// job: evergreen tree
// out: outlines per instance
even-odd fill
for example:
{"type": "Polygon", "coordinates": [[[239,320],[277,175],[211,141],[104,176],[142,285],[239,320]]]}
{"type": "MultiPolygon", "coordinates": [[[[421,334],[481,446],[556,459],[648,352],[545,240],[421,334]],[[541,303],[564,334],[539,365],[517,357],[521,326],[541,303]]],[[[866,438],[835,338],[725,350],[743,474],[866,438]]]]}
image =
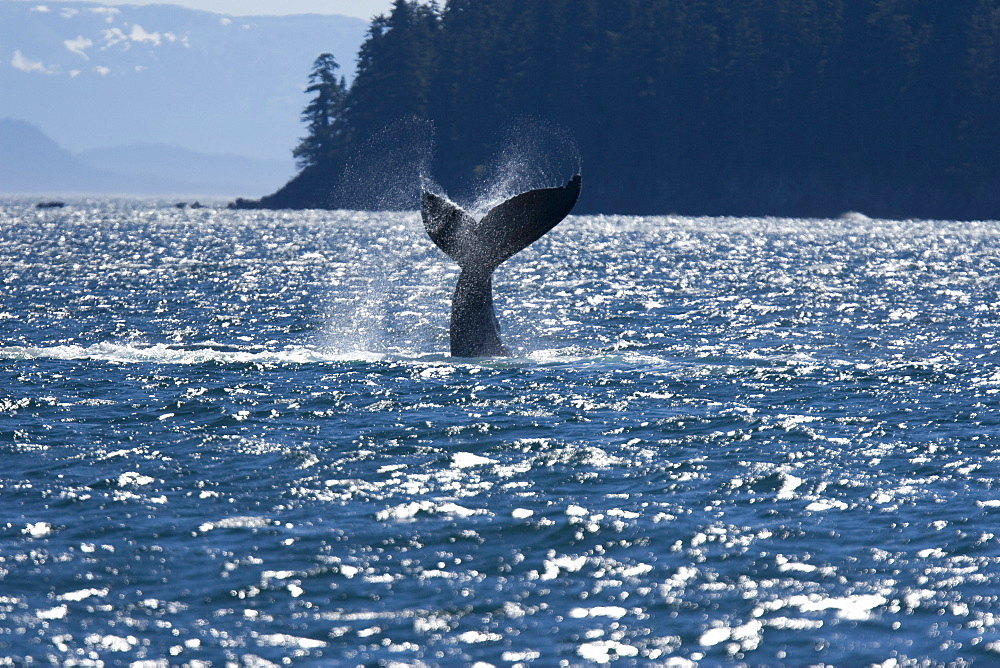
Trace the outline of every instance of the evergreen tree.
{"type": "Polygon", "coordinates": [[[364,142],[377,132],[401,118],[427,118],[427,100],[429,92],[429,82],[434,66],[434,54],[439,24],[439,12],[435,3],[424,5],[412,0],[395,0],[388,16],[382,15],[375,17],[369,29],[367,38],[359,53],[357,74],[346,100],[345,116],[357,142],[364,142]]]}
{"type": "MultiPolygon", "coordinates": [[[[444,3],[394,0],[389,14],[375,18],[358,58],[358,73],[349,92],[331,73],[336,63],[317,61],[309,90],[319,94],[304,114],[310,134],[295,151],[303,172],[293,185],[305,193],[313,182],[328,189],[329,172],[316,166],[352,151],[401,118],[427,119],[436,129],[435,177],[446,188],[460,190],[479,176],[517,118],[532,117],[554,122],[574,136],[588,176],[578,210],[624,213],[653,213],[834,215],[853,209],[884,216],[1000,217],[1000,0],[544,0],[448,0],[444,3]]],[[[317,195],[312,204],[330,203],[317,195]]]]}
{"type": "Polygon", "coordinates": [[[1000,3],[995,0],[978,0],[970,22],[971,37],[968,58],[966,79],[969,83],[969,102],[965,111],[966,117],[962,124],[962,144],[966,151],[964,167],[966,171],[976,174],[990,174],[1000,163],[1000,3]]]}
{"type": "Polygon", "coordinates": [[[293,151],[297,166],[301,169],[318,166],[331,166],[343,161],[346,153],[349,137],[343,117],[343,113],[347,89],[344,78],[335,76],[339,66],[332,54],[324,53],[315,60],[306,92],[316,94],[302,113],[302,120],[306,122],[308,133],[293,151]]]}

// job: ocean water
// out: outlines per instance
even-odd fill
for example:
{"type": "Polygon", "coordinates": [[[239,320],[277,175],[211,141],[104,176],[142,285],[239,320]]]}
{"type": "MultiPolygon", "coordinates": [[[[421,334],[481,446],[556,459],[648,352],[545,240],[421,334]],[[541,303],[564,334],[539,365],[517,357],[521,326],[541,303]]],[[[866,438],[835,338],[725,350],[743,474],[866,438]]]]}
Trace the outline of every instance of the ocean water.
{"type": "Polygon", "coordinates": [[[1000,663],[1000,326],[1000,223],[870,220],[857,214],[834,220],[574,216],[497,271],[495,288],[510,359],[455,360],[448,356],[447,319],[457,268],[428,241],[416,213],[180,211],[150,202],[82,202],[54,211],[6,200],[0,208],[0,651],[1,665],[662,665],[995,665],[1000,663]]]}

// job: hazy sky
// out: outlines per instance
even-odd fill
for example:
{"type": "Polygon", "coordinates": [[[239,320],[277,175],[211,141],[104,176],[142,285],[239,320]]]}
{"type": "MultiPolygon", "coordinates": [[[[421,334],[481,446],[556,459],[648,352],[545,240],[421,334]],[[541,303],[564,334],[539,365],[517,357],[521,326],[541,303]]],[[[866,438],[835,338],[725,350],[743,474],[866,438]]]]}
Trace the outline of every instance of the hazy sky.
{"type": "MultiPolygon", "coordinates": [[[[174,0],[95,0],[106,5],[121,5],[172,4],[224,14],[237,15],[279,15],[309,13],[338,14],[358,17],[367,20],[380,13],[388,12],[393,0],[174,0]]],[[[26,0],[44,4],[46,0],[26,0]]]]}

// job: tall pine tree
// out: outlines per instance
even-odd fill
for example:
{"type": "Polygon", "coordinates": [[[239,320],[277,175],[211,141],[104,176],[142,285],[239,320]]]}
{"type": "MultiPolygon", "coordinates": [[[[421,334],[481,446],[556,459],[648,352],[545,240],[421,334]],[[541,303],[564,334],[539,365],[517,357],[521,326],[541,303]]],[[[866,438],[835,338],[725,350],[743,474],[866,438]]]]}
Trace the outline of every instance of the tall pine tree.
{"type": "Polygon", "coordinates": [[[422,4],[412,0],[395,0],[389,14],[375,17],[370,25],[367,38],[359,53],[357,73],[346,101],[345,116],[358,142],[363,142],[387,126],[402,118],[426,118],[429,81],[434,65],[434,53],[439,26],[439,12],[436,3],[422,4]]]}
{"type": "Polygon", "coordinates": [[[307,126],[308,133],[293,151],[293,155],[300,170],[311,167],[335,165],[343,160],[346,154],[349,137],[342,115],[347,94],[347,87],[343,77],[338,78],[336,74],[339,66],[332,54],[324,53],[315,60],[306,93],[316,93],[301,115],[307,126]]]}

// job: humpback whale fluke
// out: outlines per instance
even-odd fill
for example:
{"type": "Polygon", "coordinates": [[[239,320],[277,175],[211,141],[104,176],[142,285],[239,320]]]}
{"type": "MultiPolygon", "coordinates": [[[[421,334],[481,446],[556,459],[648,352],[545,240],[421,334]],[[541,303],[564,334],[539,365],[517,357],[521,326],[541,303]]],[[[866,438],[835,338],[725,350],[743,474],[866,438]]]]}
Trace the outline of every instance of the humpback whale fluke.
{"type": "Polygon", "coordinates": [[[492,297],[492,274],[499,265],[540,238],[568,215],[578,199],[581,188],[581,175],[575,175],[565,186],[530,190],[509,199],[494,207],[479,221],[447,199],[424,190],[422,201],[422,217],[427,233],[436,245],[460,265],[461,271],[453,298],[450,323],[451,355],[461,357],[507,356],[509,352],[501,341],[492,297]]]}

